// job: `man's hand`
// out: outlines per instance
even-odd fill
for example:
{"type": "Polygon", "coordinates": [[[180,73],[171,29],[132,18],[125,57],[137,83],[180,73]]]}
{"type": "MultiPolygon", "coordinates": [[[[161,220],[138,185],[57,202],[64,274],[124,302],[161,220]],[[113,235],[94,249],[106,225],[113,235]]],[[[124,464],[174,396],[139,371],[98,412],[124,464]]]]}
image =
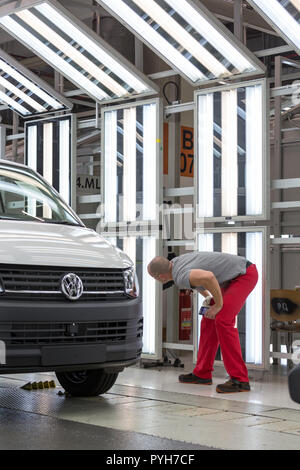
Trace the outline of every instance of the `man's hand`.
{"type": "Polygon", "coordinates": [[[204,316],[207,318],[214,320],[215,318],[222,308],[222,306],[218,306],[215,304],[211,306],[204,316]]]}

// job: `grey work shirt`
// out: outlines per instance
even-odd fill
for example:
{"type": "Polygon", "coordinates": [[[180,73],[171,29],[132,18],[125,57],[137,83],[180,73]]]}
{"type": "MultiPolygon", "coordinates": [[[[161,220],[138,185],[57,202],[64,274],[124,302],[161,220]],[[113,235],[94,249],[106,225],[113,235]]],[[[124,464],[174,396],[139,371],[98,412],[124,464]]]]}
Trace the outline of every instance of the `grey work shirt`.
{"type": "MultiPolygon", "coordinates": [[[[246,273],[246,258],[225,253],[215,252],[191,252],[172,259],[173,268],[172,269],[172,273],[175,285],[180,289],[191,289],[189,276],[191,270],[200,269],[212,272],[215,276],[221,287],[226,286],[227,282],[237,277],[246,273]]],[[[197,290],[205,290],[204,287],[197,286],[197,290]]]]}

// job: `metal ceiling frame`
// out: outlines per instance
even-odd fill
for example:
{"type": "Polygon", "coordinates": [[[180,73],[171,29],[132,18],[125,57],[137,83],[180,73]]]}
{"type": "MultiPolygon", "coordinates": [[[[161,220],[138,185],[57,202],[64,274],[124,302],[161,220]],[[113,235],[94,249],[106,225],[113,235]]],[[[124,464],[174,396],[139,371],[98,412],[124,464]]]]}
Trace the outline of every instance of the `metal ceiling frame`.
{"type": "MultiPolygon", "coordinates": [[[[203,5],[197,4],[192,0],[184,0],[187,2],[201,15],[205,18],[205,20],[217,27],[218,31],[225,36],[229,43],[243,54],[256,69],[251,72],[232,75],[232,77],[225,78],[229,80],[233,79],[259,76],[257,75],[265,74],[266,68],[264,64],[241,42],[234,36],[222,22],[203,5]]],[[[195,87],[209,84],[221,80],[221,77],[208,80],[199,80],[195,83],[191,80],[169,60],[164,56],[130,26],[101,0],[95,0],[114,17],[153,51],[157,55],[175,71],[185,78],[191,85],[195,87]]]]}
{"type": "Polygon", "coordinates": [[[247,0],[247,1],[253,8],[256,12],[258,12],[265,21],[272,26],[272,27],[287,43],[288,44],[300,55],[300,49],[292,42],[287,34],[278,27],[275,22],[273,22],[271,18],[269,18],[263,10],[259,7],[256,4],[253,0],[247,0]]]}
{"type": "MultiPolygon", "coordinates": [[[[144,83],[148,87],[148,91],[141,93],[135,93],[127,96],[108,99],[98,100],[90,93],[88,89],[84,90],[86,94],[92,97],[95,101],[99,101],[101,104],[105,103],[113,103],[117,101],[124,101],[135,98],[147,97],[158,94],[159,90],[158,86],[151,81],[147,76],[142,73],[131,63],[92,30],[55,0],[15,0],[6,5],[0,6],[0,18],[6,16],[17,13],[23,10],[43,4],[47,4],[53,8],[66,20],[75,26],[81,33],[85,35],[97,45],[101,48],[115,60],[120,63],[123,68],[128,72],[144,83]]],[[[61,73],[61,70],[45,57],[38,53],[34,48],[23,42],[21,38],[11,30],[1,25],[1,28],[14,37],[14,38],[22,43],[36,55],[40,57],[54,69],[61,73]]],[[[78,83],[71,76],[63,75],[78,87],[78,83]]]]}

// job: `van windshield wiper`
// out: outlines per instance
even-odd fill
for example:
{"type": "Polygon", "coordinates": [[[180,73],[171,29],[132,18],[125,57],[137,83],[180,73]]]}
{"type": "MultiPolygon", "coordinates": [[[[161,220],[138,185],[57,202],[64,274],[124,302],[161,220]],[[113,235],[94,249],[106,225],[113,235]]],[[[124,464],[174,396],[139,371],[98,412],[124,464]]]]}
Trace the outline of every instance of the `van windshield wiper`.
{"type": "Polygon", "coordinates": [[[74,223],[66,221],[53,221],[49,220],[51,221],[45,221],[45,223],[49,224],[66,225],[75,226],[79,226],[81,227],[82,225],[78,223],[74,223]]]}

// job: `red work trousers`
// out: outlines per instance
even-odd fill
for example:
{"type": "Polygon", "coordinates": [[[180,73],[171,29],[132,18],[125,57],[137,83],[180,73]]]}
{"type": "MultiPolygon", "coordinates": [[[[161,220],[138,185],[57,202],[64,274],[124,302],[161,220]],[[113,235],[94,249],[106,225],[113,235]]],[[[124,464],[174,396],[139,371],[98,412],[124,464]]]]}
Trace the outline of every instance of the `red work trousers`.
{"type": "Polygon", "coordinates": [[[223,299],[223,307],[214,320],[203,317],[201,323],[201,330],[198,354],[197,363],[193,372],[196,376],[206,379],[211,379],[212,375],[213,365],[219,344],[220,345],[224,366],[230,378],[234,378],[242,382],[248,382],[248,372],[242,356],[238,330],[235,326],[236,317],[242,308],[248,296],[254,288],[258,280],[258,272],[254,263],[247,268],[245,275],[241,275],[231,281],[227,288],[222,289],[223,299]]]}

